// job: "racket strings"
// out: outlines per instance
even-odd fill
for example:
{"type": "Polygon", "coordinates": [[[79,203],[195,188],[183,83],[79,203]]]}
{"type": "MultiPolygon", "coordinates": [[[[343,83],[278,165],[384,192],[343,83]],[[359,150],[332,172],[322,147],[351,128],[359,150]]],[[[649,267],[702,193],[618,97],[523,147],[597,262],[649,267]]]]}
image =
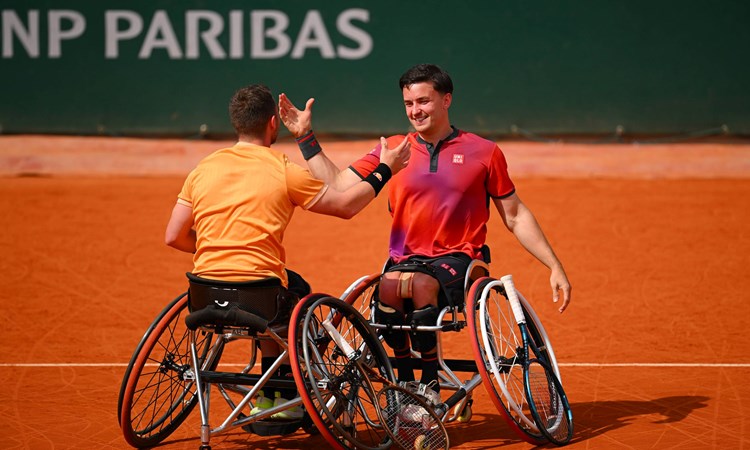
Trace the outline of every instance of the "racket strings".
{"type": "Polygon", "coordinates": [[[447,436],[437,417],[429,412],[426,405],[420,402],[414,397],[399,390],[385,388],[378,395],[381,408],[383,425],[388,429],[395,443],[402,448],[409,449],[431,450],[448,448],[447,436]]]}
{"type": "Polygon", "coordinates": [[[546,368],[537,361],[533,361],[529,363],[528,374],[529,391],[531,396],[540,421],[537,425],[543,428],[558,441],[566,441],[569,435],[569,425],[567,416],[561,396],[557,389],[556,384],[551,380],[546,368]]]}

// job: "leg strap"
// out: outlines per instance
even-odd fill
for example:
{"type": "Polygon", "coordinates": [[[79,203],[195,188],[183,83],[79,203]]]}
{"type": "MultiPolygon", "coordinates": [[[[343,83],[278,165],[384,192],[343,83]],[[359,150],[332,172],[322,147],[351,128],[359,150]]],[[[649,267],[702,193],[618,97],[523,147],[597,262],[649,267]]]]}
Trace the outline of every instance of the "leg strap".
{"type": "Polygon", "coordinates": [[[396,293],[399,298],[412,298],[413,294],[413,286],[414,272],[401,272],[399,276],[399,280],[396,293]]]}
{"type": "MultiPolygon", "coordinates": [[[[404,315],[395,309],[379,302],[375,310],[375,318],[377,323],[388,325],[398,325],[396,326],[404,325],[404,315]]],[[[395,330],[388,328],[387,329],[380,331],[386,343],[393,349],[399,349],[408,348],[408,341],[407,332],[402,330],[395,330]]]]}
{"type": "MultiPolygon", "coordinates": [[[[435,306],[428,306],[414,311],[407,316],[408,323],[413,326],[436,326],[440,310],[435,306]]],[[[436,332],[432,331],[411,331],[412,339],[412,348],[416,351],[423,353],[428,353],[433,351],[437,343],[436,332]]]]}

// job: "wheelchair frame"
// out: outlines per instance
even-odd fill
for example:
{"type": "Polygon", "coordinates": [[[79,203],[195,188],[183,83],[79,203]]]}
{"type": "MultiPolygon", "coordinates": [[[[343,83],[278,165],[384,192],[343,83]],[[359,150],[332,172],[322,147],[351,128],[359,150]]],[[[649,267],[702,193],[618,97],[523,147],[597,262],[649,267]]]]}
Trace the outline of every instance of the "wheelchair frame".
{"type": "MultiPolygon", "coordinates": [[[[169,436],[185,419],[194,406],[198,406],[201,414],[200,449],[209,450],[211,437],[240,427],[260,435],[287,434],[302,428],[311,433],[319,432],[335,448],[385,449],[391,445],[379,432],[378,417],[365,410],[374,387],[365,373],[352,366],[347,373],[348,381],[331,387],[336,374],[323,366],[337,357],[334,343],[326,337],[323,322],[339,327],[359,352],[365,364],[379,369],[382,376],[395,382],[391,359],[385,352],[377,332],[387,327],[373,322],[375,303],[374,293],[382,273],[362,277],[351,284],[339,298],[318,294],[309,295],[298,303],[292,315],[288,341],[273,331],[230,326],[214,327],[210,325],[183,331],[182,314],[188,306],[184,294],[170,303],[149,328],[135,351],[124,377],[118,404],[118,416],[126,441],[134,447],[151,447],[169,436]],[[230,342],[238,340],[264,340],[274,340],[283,350],[266,374],[250,374],[257,360],[257,348],[253,341],[249,362],[239,373],[217,371],[224,348],[230,342]],[[287,388],[296,386],[301,396],[259,413],[247,415],[242,411],[254,405],[253,400],[263,388],[287,388]],[[211,428],[209,416],[212,384],[232,411],[219,426],[211,428]],[[150,386],[154,379],[167,375],[172,381],[169,401],[162,400],[156,409],[149,401],[149,395],[160,397],[141,385],[150,386]],[[265,419],[276,413],[303,404],[307,407],[302,420],[276,423],[265,419]],[[271,376],[286,361],[292,366],[294,381],[271,376]],[[357,408],[361,408],[363,432],[351,428],[353,417],[357,408]],[[147,408],[163,415],[143,425],[147,408]],[[175,348],[164,348],[159,343],[164,335],[169,333],[175,348]],[[148,371],[146,361],[152,361],[157,368],[148,371]],[[229,393],[242,396],[238,402],[229,393]],[[142,398],[147,406],[139,410],[142,398]],[[166,404],[167,413],[160,412],[166,404]],[[311,389],[316,399],[306,389],[311,389]]],[[[525,410],[525,400],[516,385],[515,363],[511,358],[495,354],[500,347],[511,347],[516,336],[512,325],[499,310],[497,321],[506,323],[511,330],[503,342],[487,345],[488,340],[477,335],[477,309],[491,295],[506,295],[492,283],[487,263],[475,259],[469,266],[464,283],[465,301],[462,305],[442,308],[434,326],[393,326],[404,331],[436,332],[440,386],[453,394],[443,402],[443,423],[470,421],[474,390],[482,383],[496,408],[519,437],[532,444],[547,443],[525,410]],[[441,333],[459,331],[467,327],[471,328],[474,360],[444,359],[441,333]],[[504,368],[493,373],[488,368],[487,353],[500,360],[504,368]],[[463,383],[456,372],[471,373],[470,378],[463,383]]],[[[539,319],[526,299],[520,296],[524,311],[539,347],[544,348],[550,364],[559,376],[559,370],[551,343],[539,319]]],[[[412,362],[418,365],[419,354],[412,350],[412,362]]]]}

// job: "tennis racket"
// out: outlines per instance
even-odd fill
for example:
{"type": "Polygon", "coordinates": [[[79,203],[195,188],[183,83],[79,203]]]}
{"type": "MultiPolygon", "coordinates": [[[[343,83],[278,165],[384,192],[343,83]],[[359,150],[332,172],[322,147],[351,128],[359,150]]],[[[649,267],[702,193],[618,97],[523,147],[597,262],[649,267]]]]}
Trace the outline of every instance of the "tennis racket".
{"type": "Polygon", "coordinates": [[[530,412],[540,432],[551,442],[557,445],[565,445],[571,440],[573,431],[572,414],[568,400],[561,383],[544,355],[529,334],[525,316],[514,285],[511,274],[501,278],[505,291],[516,321],[520,329],[523,341],[523,347],[520,351],[519,360],[522,364],[524,377],[524,386],[530,412]]]}
{"type": "Polygon", "coordinates": [[[377,393],[375,404],[377,414],[385,431],[398,446],[405,450],[447,450],[449,446],[449,438],[438,412],[421,397],[410,390],[393,383],[364,362],[357,360],[361,352],[353,348],[341,335],[329,319],[321,324],[338,348],[349,361],[354,361],[358,369],[366,375],[366,383],[384,385],[377,393]]]}

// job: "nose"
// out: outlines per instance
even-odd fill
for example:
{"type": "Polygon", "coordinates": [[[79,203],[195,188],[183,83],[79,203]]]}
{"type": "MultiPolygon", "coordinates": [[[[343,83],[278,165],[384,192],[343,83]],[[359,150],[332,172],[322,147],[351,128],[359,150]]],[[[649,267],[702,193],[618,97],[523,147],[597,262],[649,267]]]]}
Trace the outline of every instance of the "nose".
{"type": "Polygon", "coordinates": [[[416,104],[412,104],[408,109],[408,113],[412,116],[417,116],[420,111],[420,109],[418,105],[416,104]]]}

